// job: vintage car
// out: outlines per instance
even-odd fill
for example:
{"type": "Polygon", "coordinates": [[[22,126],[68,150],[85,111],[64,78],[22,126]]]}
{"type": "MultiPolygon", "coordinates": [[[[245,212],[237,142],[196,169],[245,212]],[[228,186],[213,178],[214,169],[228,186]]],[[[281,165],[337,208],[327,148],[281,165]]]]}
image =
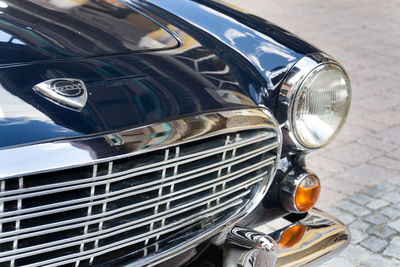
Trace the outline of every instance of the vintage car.
{"type": "Polygon", "coordinates": [[[347,228],[337,219],[315,208],[321,187],[319,178],[305,167],[305,155],[331,142],[343,126],[349,109],[351,94],[349,79],[341,65],[329,56],[290,33],[258,17],[219,1],[203,0],[0,0],[0,266],[293,266],[320,263],[345,248],[350,238],[347,228]]]}

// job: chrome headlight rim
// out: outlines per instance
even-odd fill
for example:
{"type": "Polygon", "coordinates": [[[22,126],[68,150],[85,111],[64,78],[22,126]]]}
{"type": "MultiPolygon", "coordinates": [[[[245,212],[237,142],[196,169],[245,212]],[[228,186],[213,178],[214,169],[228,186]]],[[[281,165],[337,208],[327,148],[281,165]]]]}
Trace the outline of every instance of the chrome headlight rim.
{"type": "Polygon", "coordinates": [[[280,120],[283,131],[288,137],[293,147],[297,150],[306,152],[322,148],[332,142],[340,131],[345,123],[350,109],[351,95],[351,85],[349,84],[348,92],[349,94],[349,102],[348,107],[342,122],[333,135],[328,141],[319,146],[308,146],[300,141],[301,139],[297,134],[295,127],[295,110],[297,102],[297,97],[302,90],[302,86],[308,77],[321,68],[328,65],[333,66],[339,69],[343,72],[344,76],[348,79],[348,75],[340,63],[328,55],[321,53],[316,53],[305,56],[295,63],[289,71],[282,84],[280,92],[280,102],[281,108],[279,110],[286,109],[286,117],[280,120]]]}

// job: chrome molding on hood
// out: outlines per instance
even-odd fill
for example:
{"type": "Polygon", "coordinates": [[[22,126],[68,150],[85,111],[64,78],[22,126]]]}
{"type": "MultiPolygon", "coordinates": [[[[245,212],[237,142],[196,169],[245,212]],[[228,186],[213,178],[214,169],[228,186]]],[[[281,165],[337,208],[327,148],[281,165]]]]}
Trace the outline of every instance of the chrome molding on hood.
{"type": "MultiPolygon", "coordinates": [[[[0,150],[0,179],[4,179],[19,176],[62,169],[66,167],[71,168],[107,161],[151,151],[186,142],[193,141],[220,134],[235,131],[258,128],[265,128],[278,129],[278,124],[268,109],[242,109],[194,115],[174,120],[157,123],[124,131],[91,137],[64,140],[11,148],[0,150]]],[[[281,140],[280,131],[279,132],[279,140],[281,140]]]]}

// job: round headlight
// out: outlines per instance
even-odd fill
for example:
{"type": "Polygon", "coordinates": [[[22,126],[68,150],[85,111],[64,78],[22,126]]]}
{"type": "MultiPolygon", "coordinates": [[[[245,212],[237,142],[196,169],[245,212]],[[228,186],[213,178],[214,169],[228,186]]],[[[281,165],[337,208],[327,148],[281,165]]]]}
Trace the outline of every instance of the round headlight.
{"type": "Polygon", "coordinates": [[[304,79],[297,89],[292,105],[290,118],[293,131],[298,142],[303,146],[310,149],[322,147],[332,141],[342,127],[349,111],[351,95],[351,89],[348,77],[341,67],[333,63],[325,63],[314,68],[304,79]]]}

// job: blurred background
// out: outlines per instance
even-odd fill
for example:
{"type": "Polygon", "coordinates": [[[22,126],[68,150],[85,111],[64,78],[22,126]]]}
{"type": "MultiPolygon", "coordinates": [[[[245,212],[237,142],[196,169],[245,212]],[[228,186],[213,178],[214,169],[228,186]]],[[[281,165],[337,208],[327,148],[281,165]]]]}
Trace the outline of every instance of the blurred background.
{"type": "Polygon", "coordinates": [[[307,167],[318,174],[322,181],[322,190],[318,207],[332,213],[349,226],[352,234],[352,244],[339,256],[327,262],[324,266],[400,266],[400,41],[400,0],[334,0],[321,1],[317,0],[287,0],[283,1],[273,0],[224,0],[276,24],[310,42],[335,58],[345,67],[351,79],[353,91],[352,105],[346,125],[335,141],[322,150],[311,153],[307,159],[307,167]]]}

